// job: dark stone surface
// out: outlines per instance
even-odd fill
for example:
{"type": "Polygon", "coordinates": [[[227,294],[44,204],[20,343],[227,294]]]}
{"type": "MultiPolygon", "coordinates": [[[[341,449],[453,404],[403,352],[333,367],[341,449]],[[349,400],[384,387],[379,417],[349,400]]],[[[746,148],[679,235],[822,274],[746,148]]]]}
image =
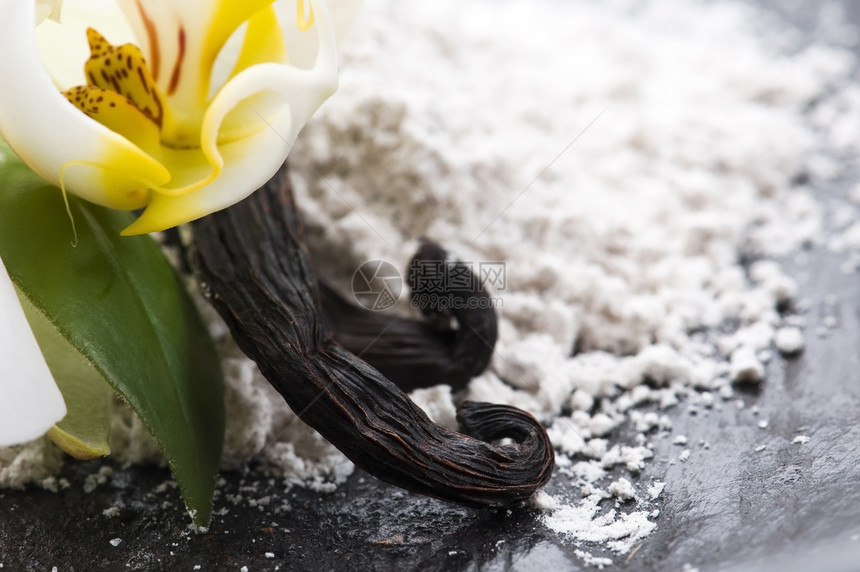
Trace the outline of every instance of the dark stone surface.
{"type": "MultiPolygon", "coordinates": [[[[402,492],[358,473],[332,495],[299,490],[285,493],[279,484],[252,473],[226,473],[216,501],[217,514],[208,533],[189,532],[189,520],[165,469],[116,467],[113,477],[90,493],[82,492],[86,476],[97,472],[103,464],[69,462],[63,475],[72,485],[56,494],[38,489],[0,492],[0,563],[4,570],[132,570],[237,570],[246,565],[249,570],[443,570],[577,570],[585,567],[572,553],[578,547],[541,526],[534,510],[487,511],[466,509],[402,492]],[[104,516],[103,510],[116,506],[115,516],[104,516]]],[[[664,479],[668,485],[659,502],[658,528],[626,557],[613,559],[618,570],[681,570],[686,563],[705,570],[860,570],[860,376],[857,372],[860,319],[860,280],[840,271],[841,258],[822,250],[810,250],[802,263],[788,263],[801,288],[800,297],[809,301],[806,351],[794,359],[774,358],[759,392],[739,392],[744,408],[725,401],[721,410],[699,408],[694,416],[684,404],[667,411],[674,423],[673,435],[687,435],[692,456],[687,463],[669,463],[681,450],[668,438],[654,437],[655,458],[647,463],[642,479],[664,479]],[[837,325],[822,337],[814,333],[824,316],[835,316],[837,325]],[[791,443],[800,432],[811,439],[804,445],[791,443]],[[761,418],[770,421],[766,430],[757,426],[761,418]]],[[[809,11],[821,8],[814,3],[780,3],[770,0],[786,17],[804,26],[814,21],[809,11]]],[[[844,1],[853,22],[860,22],[860,2],[844,1]]],[[[571,487],[562,476],[550,483],[550,493],[571,487]]],[[[846,180],[835,189],[821,189],[823,198],[851,187],[846,180]]],[[[601,556],[599,547],[584,545],[583,549],[601,556]]]]}

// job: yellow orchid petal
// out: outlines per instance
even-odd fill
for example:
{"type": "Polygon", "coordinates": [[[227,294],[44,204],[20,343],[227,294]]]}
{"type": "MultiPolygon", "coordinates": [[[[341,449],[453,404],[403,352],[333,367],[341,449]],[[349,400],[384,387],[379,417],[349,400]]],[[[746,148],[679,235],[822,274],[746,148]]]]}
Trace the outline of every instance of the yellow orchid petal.
{"type": "Polygon", "coordinates": [[[230,76],[232,78],[240,72],[256,64],[270,62],[287,63],[287,55],[282,32],[274,8],[269,7],[260,11],[249,19],[247,27],[244,34],[242,47],[230,76]]]}
{"type": "Polygon", "coordinates": [[[131,44],[116,46],[112,45],[97,31],[91,28],[86,31],[91,54],[85,65],[87,85],[112,91],[124,98],[159,127],[164,121],[165,106],[164,99],[151,75],[139,48],[131,44]]]}
{"type": "Polygon", "coordinates": [[[135,105],[125,97],[112,91],[90,86],[78,86],[63,93],[67,99],[80,110],[114,132],[133,142],[139,147],[151,153],[160,145],[158,127],[152,117],[148,116],[135,105]]]}
{"type": "Polygon", "coordinates": [[[0,436],[0,448],[30,441],[42,435],[66,415],[65,403],[44,359],[21,306],[16,291],[4,265],[0,259],[0,371],[0,436]]]}
{"type": "MultiPolygon", "coordinates": [[[[283,162],[283,155],[289,152],[289,148],[276,130],[285,126],[283,122],[275,122],[272,129],[267,128],[253,136],[222,146],[219,151],[224,165],[218,171],[218,176],[204,187],[189,193],[174,196],[156,193],[142,215],[123,231],[123,235],[143,234],[169,228],[201,217],[229,206],[244,198],[261,186],[274,174],[283,162]],[[250,164],[246,158],[258,154],[260,159],[250,164]],[[237,189],[243,191],[237,195],[237,189]]],[[[288,118],[289,113],[284,110],[283,115],[288,118]]]]}
{"type": "MultiPolygon", "coordinates": [[[[272,62],[287,63],[287,56],[283,36],[275,11],[271,6],[255,14],[249,21],[243,37],[242,47],[228,79],[233,78],[241,72],[255,65],[272,62]]],[[[263,127],[260,118],[273,116],[283,103],[280,98],[269,92],[262,92],[251,96],[225,116],[218,132],[219,142],[228,142],[254,134],[263,127]]]]}

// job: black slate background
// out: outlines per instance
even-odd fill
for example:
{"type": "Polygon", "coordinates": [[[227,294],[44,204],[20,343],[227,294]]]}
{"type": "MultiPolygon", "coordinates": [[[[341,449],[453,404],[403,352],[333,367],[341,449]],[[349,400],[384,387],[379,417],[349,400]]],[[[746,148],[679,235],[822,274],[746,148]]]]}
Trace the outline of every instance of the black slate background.
{"type": "MultiPolygon", "coordinates": [[[[284,494],[283,487],[251,471],[226,473],[216,501],[217,514],[208,533],[190,533],[184,508],[166,470],[151,467],[124,469],[114,466],[114,475],[91,493],[83,493],[85,478],[99,470],[103,462],[68,462],[62,474],[72,485],[56,494],[38,489],[0,492],[0,566],[4,570],[190,570],[277,570],[506,570],[551,572],[587,568],[573,553],[578,546],[541,526],[537,512],[523,507],[507,511],[475,511],[405,493],[358,472],[333,494],[320,494],[298,489],[284,494]],[[109,507],[119,507],[116,517],[102,515],[109,507]]],[[[820,249],[810,249],[800,260],[785,261],[800,287],[800,298],[809,301],[806,350],[795,359],[775,358],[769,366],[767,380],[758,391],[739,391],[743,409],[729,402],[721,410],[701,408],[692,416],[684,404],[667,411],[674,424],[673,435],[687,435],[691,452],[689,462],[671,464],[681,450],[668,438],[655,438],[655,459],[647,462],[642,481],[663,480],[668,484],[656,507],[661,510],[656,531],[625,557],[617,558],[595,546],[582,545],[587,552],[612,557],[618,570],[682,570],[686,564],[701,570],[775,570],[860,571],[860,375],[857,370],[860,333],[860,278],[839,271],[844,258],[820,249]],[[838,325],[824,337],[814,333],[824,316],[835,316],[838,325]],[[804,445],[790,443],[801,432],[812,439],[804,445]],[[766,430],[757,426],[761,418],[770,421],[766,430]]],[[[809,32],[823,3],[758,0],[787,22],[809,32]]],[[[832,187],[817,190],[825,201],[845,193],[858,179],[857,164],[847,166],[847,175],[832,187]]],[[[860,1],[842,0],[850,21],[860,25],[860,1]]],[[[570,484],[561,476],[549,484],[549,493],[570,489],[570,484]]]]}

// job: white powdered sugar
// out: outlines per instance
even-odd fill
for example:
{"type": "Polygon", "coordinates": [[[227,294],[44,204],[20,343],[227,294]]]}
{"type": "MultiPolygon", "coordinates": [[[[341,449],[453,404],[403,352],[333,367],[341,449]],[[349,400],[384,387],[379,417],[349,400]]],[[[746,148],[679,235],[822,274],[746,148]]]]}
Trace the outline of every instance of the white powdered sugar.
{"type": "MultiPolygon", "coordinates": [[[[303,131],[291,159],[299,207],[305,218],[309,246],[324,275],[343,287],[362,262],[382,258],[403,269],[423,235],[438,241],[467,262],[505,262],[504,280],[492,292],[499,316],[499,339],[491,367],[457,397],[447,388],[420,390],[414,397],[439,424],[454,426],[454,401],[462,398],[511,404],[528,410],[546,424],[557,451],[558,478],[576,485],[575,494],[539,494],[534,500],[545,526],[580,546],[625,553],[657,527],[659,499],[665,485],[638,476],[653,454],[649,441],[656,431],[671,431],[671,419],[652,408],[670,408],[685,399],[702,408],[733,397],[731,382],[762,382],[773,345],[786,355],[803,350],[803,330],[780,312],[795,301],[797,286],[770,257],[824,242],[825,210],[806,185],[837,173],[836,156],[855,147],[860,91],[849,83],[854,61],[848,51],[822,45],[802,47],[785,27],[743,3],[684,1],[444,0],[418,3],[367,0],[344,49],[341,88],[303,131]],[[628,443],[618,439],[615,429],[631,423],[640,436],[628,443]],[[852,129],[835,118],[853,118],[852,129]]],[[[352,472],[352,463],[297,419],[211,316],[228,375],[228,423],[224,468],[253,462],[288,484],[331,490],[352,472]]],[[[115,445],[120,458],[133,462],[153,458],[151,446],[139,447],[141,429],[125,413],[115,445]]],[[[830,248],[860,250],[860,234],[851,219],[860,193],[841,215],[842,231],[830,248]]],[[[579,550],[584,562],[600,567],[612,562],[579,550]]],[[[417,317],[403,296],[394,311],[417,317]]],[[[0,449],[0,485],[4,468],[9,453],[0,449]]],[[[685,449],[681,461],[696,462],[685,449]]]]}
{"type": "Polygon", "coordinates": [[[614,508],[605,513],[599,508],[604,495],[594,494],[581,499],[575,503],[567,504],[549,513],[544,520],[545,524],[560,533],[571,536],[582,542],[602,543],[612,550],[625,554],[630,548],[656,528],[656,524],[650,520],[647,511],[638,511],[627,513],[617,512],[614,508]]]}
{"type": "Polygon", "coordinates": [[[62,466],[62,454],[60,450],[49,442],[45,437],[31,443],[15,447],[5,448],[0,448],[0,488],[20,489],[32,483],[42,484],[51,483],[44,488],[50,489],[54,488],[53,481],[49,478],[58,472],[62,466]]]}
{"type": "MultiPolygon", "coordinates": [[[[774,344],[785,355],[803,351],[802,330],[781,311],[796,302],[797,285],[772,258],[823,242],[826,208],[815,200],[807,185],[838,173],[837,158],[857,144],[846,128],[835,129],[831,116],[855,117],[860,104],[849,78],[855,62],[849,51],[823,45],[801,46],[785,27],[748,5],[734,2],[490,2],[405,4],[386,0],[368,0],[348,45],[341,89],[304,133],[293,160],[299,203],[307,221],[310,247],[330,278],[344,284],[363,261],[381,258],[403,268],[422,234],[439,241],[465,261],[505,261],[505,284],[494,292],[501,323],[497,350],[489,370],[470,384],[464,398],[519,405],[545,421],[558,452],[559,478],[577,483],[581,496],[536,499],[548,527],[580,543],[596,543],[623,554],[653,530],[663,484],[643,483],[636,477],[652,456],[647,434],[672,427],[665,415],[635,409],[643,404],[672,407],[683,397],[706,409],[718,398],[733,399],[732,382],[763,382],[774,344]],[[637,442],[617,442],[612,431],[630,421],[641,432],[637,442]]],[[[695,462],[687,448],[677,460],[695,462]]],[[[847,231],[842,243],[860,246],[847,231]]],[[[846,228],[855,212],[842,213],[846,228]]],[[[405,299],[397,311],[409,313],[405,299]]]]}

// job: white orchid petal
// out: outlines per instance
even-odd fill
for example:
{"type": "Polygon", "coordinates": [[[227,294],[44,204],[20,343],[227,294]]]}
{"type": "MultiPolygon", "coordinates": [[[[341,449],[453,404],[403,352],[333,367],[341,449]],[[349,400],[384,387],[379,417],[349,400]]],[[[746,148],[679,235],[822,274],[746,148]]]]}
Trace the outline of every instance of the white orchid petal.
{"type": "Polygon", "coordinates": [[[0,259],[0,372],[0,448],[27,442],[39,437],[66,415],[65,403],[36,342],[25,316],[14,287],[4,265],[0,259]]]}
{"type": "MultiPolygon", "coordinates": [[[[287,56],[291,65],[305,69],[313,66],[318,51],[319,43],[317,35],[304,32],[298,21],[298,15],[296,7],[296,3],[304,0],[279,0],[274,6],[284,37],[288,50],[287,56]]],[[[317,13],[317,6],[312,3],[313,11],[317,13]]],[[[320,19],[315,16],[315,20],[320,19]]]]}
{"type": "Polygon", "coordinates": [[[127,140],[80,112],[56,88],[40,62],[32,23],[35,17],[35,3],[18,0],[0,0],[0,22],[4,23],[4,33],[0,35],[0,77],[8,78],[0,86],[0,132],[18,156],[43,178],[96,204],[126,210],[145,206],[148,196],[145,187],[167,183],[169,175],[166,169],[127,140]]]}
{"type": "MultiPolygon", "coordinates": [[[[290,64],[304,68],[309,67],[313,64],[318,45],[316,36],[307,34],[300,31],[297,20],[296,0],[278,0],[274,5],[281,27],[284,33],[289,52],[290,64]]],[[[331,22],[338,47],[348,35],[358,13],[363,0],[327,0],[327,17],[331,22]]]]}
{"type": "Polygon", "coordinates": [[[62,0],[36,0],[36,19],[35,21],[37,25],[43,21],[50,18],[55,21],[59,21],[62,0]]]}
{"type": "Polygon", "coordinates": [[[331,15],[333,27],[337,41],[338,47],[342,44],[351,31],[358,14],[360,8],[362,4],[362,0],[328,0],[328,7],[331,15]]]}

